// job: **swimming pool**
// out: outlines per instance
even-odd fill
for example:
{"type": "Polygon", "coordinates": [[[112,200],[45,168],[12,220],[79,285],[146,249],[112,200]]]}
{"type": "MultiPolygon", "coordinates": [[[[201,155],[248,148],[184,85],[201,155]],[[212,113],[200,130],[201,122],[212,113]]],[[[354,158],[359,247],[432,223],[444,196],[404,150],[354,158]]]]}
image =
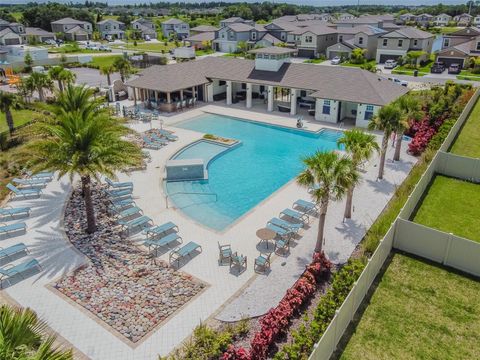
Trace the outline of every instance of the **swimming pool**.
{"type": "MultiPolygon", "coordinates": [[[[316,134],[304,131],[259,123],[219,115],[207,114],[174,125],[182,128],[238,140],[242,143],[230,151],[224,152],[210,162],[208,168],[209,180],[172,182],[166,183],[166,190],[172,202],[188,216],[200,223],[216,230],[223,230],[247,212],[295,177],[303,168],[301,158],[311,154],[317,150],[332,150],[337,148],[336,143],[342,132],[327,129],[316,134]]],[[[203,145],[198,148],[194,145],[187,147],[193,158],[203,158],[210,155],[201,151],[211,151],[211,147],[203,145]]]]}

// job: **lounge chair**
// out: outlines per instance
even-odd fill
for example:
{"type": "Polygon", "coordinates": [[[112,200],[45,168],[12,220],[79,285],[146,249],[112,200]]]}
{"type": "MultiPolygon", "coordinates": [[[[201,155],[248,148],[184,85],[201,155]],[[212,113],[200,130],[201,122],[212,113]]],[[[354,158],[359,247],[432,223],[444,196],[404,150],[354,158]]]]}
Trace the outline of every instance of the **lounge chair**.
{"type": "Polygon", "coordinates": [[[131,182],[115,182],[109,179],[110,178],[105,178],[106,183],[111,187],[115,189],[133,188],[133,183],[131,182]]]}
{"type": "Polygon", "coordinates": [[[176,261],[177,262],[177,266],[179,266],[180,262],[183,258],[187,256],[191,256],[192,253],[197,250],[203,251],[201,246],[196,243],[191,241],[185,245],[181,246],[183,247],[178,247],[172,250],[169,255],[169,261],[171,265],[172,261],[176,261]]]}
{"type": "Polygon", "coordinates": [[[242,272],[246,270],[247,268],[247,256],[242,255],[238,255],[236,251],[235,253],[232,254],[230,262],[230,269],[235,266],[240,268],[241,270],[242,268],[242,272]]]}
{"type": "Polygon", "coordinates": [[[143,139],[146,148],[156,150],[160,149],[162,146],[161,144],[154,142],[150,139],[148,137],[144,136],[143,139]]]}
{"type": "Polygon", "coordinates": [[[25,187],[38,187],[45,188],[48,182],[48,179],[44,178],[39,178],[25,179],[15,178],[11,181],[17,184],[21,185],[25,187]]]}
{"type": "Polygon", "coordinates": [[[22,198],[33,196],[40,196],[42,193],[41,189],[19,189],[12,184],[10,183],[5,186],[10,190],[11,190],[14,197],[24,197],[22,198]]]}
{"type": "Polygon", "coordinates": [[[111,198],[120,198],[128,196],[131,196],[133,189],[129,188],[131,189],[110,190],[107,190],[105,191],[107,195],[111,198]]]}
{"type": "Polygon", "coordinates": [[[124,210],[117,212],[117,216],[123,220],[134,215],[138,214],[143,215],[143,212],[139,207],[135,206],[124,210]]]}
{"type": "Polygon", "coordinates": [[[274,251],[277,252],[277,250],[284,250],[287,252],[289,251],[290,245],[290,241],[287,239],[279,239],[275,241],[275,247],[274,251]]]}
{"type": "Polygon", "coordinates": [[[35,174],[30,171],[27,171],[26,174],[31,178],[39,178],[48,179],[49,181],[53,179],[54,173],[55,172],[50,172],[44,171],[36,173],[35,174]]]}
{"type": "Polygon", "coordinates": [[[157,251],[159,247],[169,246],[172,243],[177,241],[181,243],[183,242],[183,241],[182,237],[177,234],[179,233],[172,233],[170,234],[165,236],[158,239],[147,239],[143,244],[148,247],[149,251],[150,251],[151,247],[155,249],[155,255],[157,255],[157,251]]]}
{"type": "Polygon", "coordinates": [[[315,191],[319,189],[321,186],[320,184],[316,184],[313,186],[308,188],[307,192],[310,194],[311,194],[315,191]]]}
{"type": "Polygon", "coordinates": [[[266,271],[267,267],[270,268],[270,261],[271,253],[268,254],[264,254],[260,253],[260,255],[255,259],[254,264],[254,271],[257,271],[257,268],[262,268],[264,273],[266,271]]]}
{"type": "Polygon", "coordinates": [[[282,112],[287,113],[291,111],[291,110],[290,106],[282,105],[278,104],[280,105],[277,105],[279,112],[282,112]]]}
{"type": "Polygon", "coordinates": [[[232,254],[231,244],[230,246],[230,244],[222,245],[221,245],[217,242],[219,250],[219,260],[220,264],[223,264],[224,260],[228,260],[230,262],[232,254]]]}
{"type": "Polygon", "coordinates": [[[13,232],[17,232],[21,230],[26,230],[26,224],[23,222],[18,222],[20,223],[9,224],[9,225],[2,223],[0,225],[0,234],[8,234],[13,232]]]}
{"type": "Polygon", "coordinates": [[[12,256],[23,252],[28,253],[28,249],[24,243],[20,243],[16,244],[6,248],[1,248],[0,246],[0,259],[4,259],[4,258],[8,259],[12,256]]]}
{"type": "Polygon", "coordinates": [[[157,130],[162,136],[166,138],[170,141],[174,141],[178,140],[178,136],[171,133],[171,132],[161,129],[157,129],[157,130]]]}
{"type": "Polygon", "coordinates": [[[0,217],[9,217],[22,216],[27,217],[30,215],[30,211],[31,211],[30,207],[26,207],[16,208],[7,207],[5,208],[0,208],[0,217]]]}
{"type": "Polygon", "coordinates": [[[23,273],[36,268],[41,269],[40,265],[36,259],[31,259],[17,265],[10,264],[0,269],[0,288],[3,287],[3,280],[7,280],[10,285],[10,278],[16,275],[20,275],[24,279],[23,273]]]}
{"type": "Polygon", "coordinates": [[[317,213],[319,212],[319,208],[318,207],[315,203],[307,201],[302,199],[298,199],[298,200],[294,202],[292,207],[295,209],[300,208],[301,210],[302,208],[304,213],[313,213],[311,212],[317,213]]]}
{"type": "Polygon", "coordinates": [[[273,218],[267,223],[272,224],[285,229],[296,233],[299,229],[303,227],[303,223],[292,223],[279,218],[273,218]]]}
{"type": "Polygon", "coordinates": [[[283,238],[290,238],[294,233],[294,231],[286,229],[271,223],[267,223],[266,229],[267,228],[273,231],[278,235],[283,238]]]}
{"type": "Polygon", "coordinates": [[[154,142],[159,144],[163,146],[164,146],[168,145],[168,141],[165,140],[160,138],[160,137],[155,134],[151,134],[151,137],[154,142]]]}
{"type": "Polygon", "coordinates": [[[116,222],[129,234],[130,230],[141,227],[143,228],[148,226],[152,226],[153,224],[152,219],[147,216],[141,216],[129,221],[121,219],[116,222]]]}
{"type": "Polygon", "coordinates": [[[309,215],[305,213],[302,213],[298,211],[287,208],[283,210],[282,210],[279,215],[282,216],[286,216],[288,217],[304,223],[304,224],[309,222],[309,215]]]}
{"type": "Polygon", "coordinates": [[[164,234],[169,231],[173,230],[178,233],[178,226],[171,222],[170,222],[165,223],[165,224],[148,228],[143,231],[144,235],[145,233],[148,240],[149,237],[156,237],[156,236],[164,234]]]}

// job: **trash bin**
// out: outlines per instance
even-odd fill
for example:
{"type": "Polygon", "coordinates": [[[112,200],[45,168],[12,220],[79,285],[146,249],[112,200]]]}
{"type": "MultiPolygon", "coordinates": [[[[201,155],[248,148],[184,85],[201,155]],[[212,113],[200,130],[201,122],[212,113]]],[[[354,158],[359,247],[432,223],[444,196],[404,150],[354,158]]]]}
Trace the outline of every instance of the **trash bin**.
{"type": "Polygon", "coordinates": [[[414,77],[417,77],[418,75],[418,70],[415,69],[413,72],[414,77]]]}

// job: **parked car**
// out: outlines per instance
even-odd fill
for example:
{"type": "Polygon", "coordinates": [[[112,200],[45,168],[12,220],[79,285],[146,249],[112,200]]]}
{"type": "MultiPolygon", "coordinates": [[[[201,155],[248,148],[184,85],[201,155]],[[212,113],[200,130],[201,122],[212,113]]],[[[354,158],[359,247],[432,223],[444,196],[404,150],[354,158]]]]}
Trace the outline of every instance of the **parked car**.
{"type": "Polygon", "coordinates": [[[145,41],[150,41],[151,39],[149,35],[145,35],[145,41]]]}
{"type": "Polygon", "coordinates": [[[55,40],[51,39],[47,39],[44,43],[48,45],[51,45],[56,46],[57,44],[57,42],[55,40]]]}
{"type": "Polygon", "coordinates": [[[443,73],[445,69],[445,65],[444,62],[440,61],[438,61],[433,64],[431,68],[431,73],[443,73]]]}
{"type": "Polygon", "coordinates": [[[459,64],[451,64],[448,69],[448,74],[459,74],[461,72],[461,68],[459,64]]]}
{"type": "Polygon", "coordinates": [[[393,77],[389,77],[388,80],[392,81],[394,83],[398,84],[402,86],[408,86],[408,82],[404,80],[401,80],[397,78],[393,77]]]}
{"type": "Polygon", "coordinates": [[[341,58],[337,56],[336,56],[332,59],[331,60],[331,64],[334,65],[339,65],[341,61],[341,58]]]}
{"type": "Polygon", "coordinates": [[[111,52],[112,50],[111,48],[105,45],[100,45],[98,48],[99,51],[111,52]]]}
{"type": "Polygon", "coordinates": [[[384,68],[387,69],[394,69],[397,65],[397,61],[390,59],[388,60],[386,60],[384,64],[384,68]]]}

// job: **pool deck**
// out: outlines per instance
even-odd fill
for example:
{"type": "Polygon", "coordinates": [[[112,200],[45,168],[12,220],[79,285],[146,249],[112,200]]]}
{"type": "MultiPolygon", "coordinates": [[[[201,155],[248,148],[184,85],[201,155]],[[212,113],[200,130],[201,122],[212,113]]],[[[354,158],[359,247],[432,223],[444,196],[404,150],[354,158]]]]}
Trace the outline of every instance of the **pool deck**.
{"type": "MultiPolygon", "coordinates": [[[[296,118],[244,110],[225,106],[209,105],[162,119],[164,127],[174,131],[180,139],[157,151],[149,151],[153,159],[145,170],[119,175],[119,181],[132,181],[134,185],[134,197],[137,204],[157,225],[170,221],[178,225],[184,243],[194,241],[202,246],[203,252],[186,262],[182,267],[183,271],[209,284],[207,289],[189,302],[137,346],[133,348],[116,336],[103,324],[89,316],[77,306],[66,301],[45,286],[85,262],[84,256],[74,250],[64,235],[62,226],[63,206],[71,188],[66,180],[51,181],[40,201],[30,203],[39,208],[29,220],[27,234],[2,241],[2,247],[22,241],[36,250],[31,254],[40,260],[44,271],[12,286],[5,290],[12,299],[24,306],[29,306],[48,322],[50,326],[89,358],[103,360],[113,359],[118,360],[156,359],[159,354],[164,356],[182,343],[199,323],[213,316],[226,320],[235,320],[245,315],[258,316],[274,306],[296,279],[310,260],[315,242],[318,219],[314,218],[307,230],[301,230],[301,237],[292,248],[288,256],[274,256],[271,270],[268,275],[256,275],[253,270],[253,262],[260,250],[265,251],[255,234],[258,229],[264,227],[267,221],[299,198],[309,199],[307,191],[291,181],[243,216],[224,232],[216,232],[192,221],[180,211],[167,205],[162,181],[166,161],[183,147],[201,138],[203,134],[188,130],[174,127],[175,123],[201,114],[205,111],[283,126],[296,127],[296,118]],[[248,257],[248,268],[245,272],[230,271],[228,266],[218,266],[218,244],[232,244],[233,250],[248,257]]],[[[368,164],[364,179],[355,192],[354,203],[355,209],[352,220],[342,222],[344,201],[332,203],[327,214],[325,250],[332,261],[342,263],[346,261],[370,225],[381,211],[393,193],[395,186],[403,181],[416,160],[402,152],[403,160],[397,163],[387,160],[385,180],[376,182],[377,156],[368,164]]],[[[141,132],[161,125],[158,120],[151,124],[132,123],[132,128],[141,132]]],[[[322,123],[305,121],[309,131],[317,131],[326,126],[322,123]]],[[[159,249],[159,257],[168,261],[168,251],[162,253],[159,249]]],[[[131,238],[139,243],[143,237],[136,235],[131,238]]],[[[388,160],[392,157],[393,149],[389,147],[388,160]]]]}

